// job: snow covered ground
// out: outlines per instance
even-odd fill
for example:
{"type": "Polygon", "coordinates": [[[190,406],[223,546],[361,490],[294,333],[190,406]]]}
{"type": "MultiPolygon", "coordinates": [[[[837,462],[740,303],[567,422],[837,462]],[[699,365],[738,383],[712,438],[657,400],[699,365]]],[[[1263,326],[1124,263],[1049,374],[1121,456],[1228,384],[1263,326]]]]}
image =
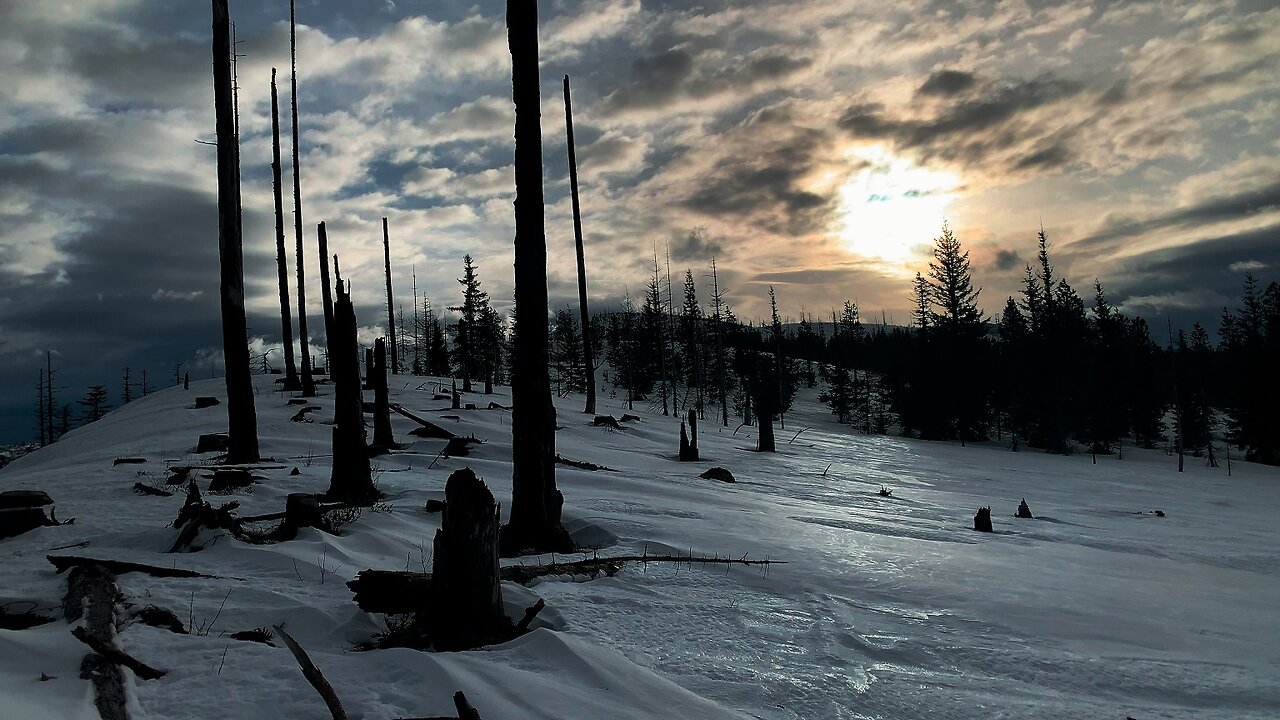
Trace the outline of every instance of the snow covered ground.
{"type": "MultiPolygon", "coordinates": [[[[197,554],[163,555],[177,532],[168,528],[182,499],[136,495],[134,482],[163,483],[164,461],[190,459],[198,434],[226,429],[224,409],[192,410],[193,395],[223,395],[220,379],[154,393],[0,470],[0,490],[39,487],[55,497],[59,517],[77,522],[0,541],[0,602],[35,600],[55,614],[66,584],[44,558],[51,548],[88,540],[88,547],[57,551],[195,569],[229,579],[159,579],[131,573],[119,579],[129,603],[165,607],[207,634],[181,635],[127,623],[118,640],[127,651],[170,674],[157,681],[130,680],[136,718],[318,718],[326,712],[285,649],[228,639],[230,633],[284,622],[332,682],[353,719],[451,714],[451,693],[463,689],[487,720],[526,718],[1280,718],[1280,471],[1238,462],[1233,478],[1192,458],[1181,476],[1163,453],[1126,450],[1125,459],[1069,457],[858,435],[835,424],[812,394],[802,394],[773,455],[755,454],[753,428],[736,433],[703,423],[701,463],[676,462],[677,422],[648,412],[621,432],[591,426],[578,397],[558,401],[560,454],[618,469],[617,473],[558,468],[567,525],[585,539],[618,541],[600,553],[688,551],[788,560],[769,569],[631,564],[614,578],[503,586],[513,614],[541,595],[549,603],[537,630],[515,641],[482,651],[438,655],[398,649],[356,653],[351,647],[382,629],[382,617],[361,612],[344,583],[364,568],[429,570],[431,540],[440,518],[421,509],[458,467],[473,467],[505,505],[510,497],[509,414],[503,410],[445,411],[416,377],[392,379],[393,400],[460,433],[487,440],[468,457],[433,461],[444,441],[411,438],[412,422],[394,415],[396,434],[410,452],[377,458],[374,465],[391,511],[365,513],[335,536],[308,529],[294,542],[254,547],[221,536],[197,554]],[[997,534],[970,531],[975,508],[990,504],[997,534]],[[739,480],[734,486],[696,477],[713,464],[729,468],[739,480]],[[1013,510],[1024,495],[1038,519],[1016,521],[1013,510]],[[144,456],[147,464],[111,466],[119,456],[144,456]]],[[[32,630],[0,632],[0,718],[96,718],[89,684],[77,676],[82,647],[61,620],[32,630]]],[[[259,376],[258,411],[263,454],[281,461],[250,494],[238,493],[244,515],[280,510],[287,492],[326,489],[332,397],[320,396],[314,423],[290,423],[293,408],[259,376]]],[[[504,388],[495,396],[467,395],[464,402],[509,404],[504,388]]],[[[604,399],[601,413],[623,414],[619,401],[604,399]]]]}

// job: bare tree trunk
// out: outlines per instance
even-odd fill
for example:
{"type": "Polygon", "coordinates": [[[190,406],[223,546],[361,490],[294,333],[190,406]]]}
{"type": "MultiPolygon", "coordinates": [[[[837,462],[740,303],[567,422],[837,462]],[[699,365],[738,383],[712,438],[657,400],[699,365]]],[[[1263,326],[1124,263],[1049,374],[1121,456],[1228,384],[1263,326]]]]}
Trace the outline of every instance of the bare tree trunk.
{"type": "Polygon", "coordinates": [[[305,283],[303,225],[300,184],[299,145],[299,137],[297,101],[296,50],[296,3],[291,0],[290,5],[291,92],[292,151],[294,198],[294,222],[296,243],[300,346],[302,366],[301,371],[302,395],[306,397],[315,397],[316,391],[312,375],[313,362],[310,355],[305,296],[305,283]]]}
{"type": "Polygon", "coordinates": [[[335,386],[335,425],[333,429],[333,460],[331,480],[325,499],[362,504],[371,503],[379,496],[373,484],[366,442],[356,336],[356,320],[350,294],[338,286],[336,291],[333,350],[330,360],[332,368],[331,379],[335,386]]]}
{"type": "Polygon", "coordinates": [[[318,224],[318,244],[320,275],[322,283],[322,296],[326,342],[326,356],[331,360],[334,350],[332,341],[333,333],[333,302],[331,292],[326,225],[323,221],[318,224]]]}
{"type": "Polygon", "coordinates": [[[595,368],[591,338],[591,326],[588,309],[583,238],[581,222],[573,125],[572,120],[572,108],[569,76],[565,75],[563,84],[566,119],[568,155],[572,207],[576,249],[578,288],[582,331],[583,357],[586,370],[586,398],[585,413],[594,415],[596,411],[596,397],[595,368]]]}
{"type": "Polygon", "coordinates": [[[398,345],[395,322],[389,246],[388,219],[384,216],[382,219],[384,240],[384,261],[387,298],[388,333],[390,345],[390,352],[391,362],[390,371],[393,375],[399,372],[398,345]]]}
{"type": "Polygon", "coordinates": [[[237,151],[234,145],[234,122],[231,93],[231,54],[227,0],[212,0],[213,55],[217,144],[221,316],[228,401],[228,463],[255,462],[259,456],[256,418],[245,317],[241,219],[238,207],[239,190],[238,186],[237,151]]]}
{"type": "Polygon", "coordinates": [[[282,335],[286,367],[285,390],[297,390],[301,388],[294,354],[292,322],[289,298],[289,285],[287,267],[287,254],[285,242],[282,191],[282,174],[280,148],[280,134],[277,87],[276,82],[276,69],[272,67],[271,92],[273,151],[272,171],[276,225],[276,240],[278,279],[282,324],[282,335]]]}
{"type": "Polygon", "coordinates": [[[516,179],[515,220],[515,294],[516,312],[514,376],[512,380],[513,490],[509,524],[502,528],[501,545],[504,554],[511,555],[526,549],[566,551],[574,546],[560,522],[563,497],[556,487],[554,468],[556,416],[550,389],[547,309],[546,252],[538,73],[537,0],[507,0],[508,41],[512,57],[513,98],[516,110],[514,167],[516,179]]]}

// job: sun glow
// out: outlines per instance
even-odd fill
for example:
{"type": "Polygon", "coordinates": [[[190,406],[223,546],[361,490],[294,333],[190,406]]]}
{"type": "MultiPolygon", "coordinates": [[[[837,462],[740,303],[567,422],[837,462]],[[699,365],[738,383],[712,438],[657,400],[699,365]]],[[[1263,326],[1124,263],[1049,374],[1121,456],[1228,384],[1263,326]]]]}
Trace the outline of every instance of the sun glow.
{"type": "Polygon", "coordinates": [[[947,208],[954,199],[959,179],[954,173],[932,170],[917,166],[909,160],[895,156],[883,147],[865,147],[852,150],[849,156],[861,167],[839,188],[844,217],[841,234],[849,251],[863,256],[896,262],[908,261],[917,247],[929,245],[940,231],[947,208]]]}

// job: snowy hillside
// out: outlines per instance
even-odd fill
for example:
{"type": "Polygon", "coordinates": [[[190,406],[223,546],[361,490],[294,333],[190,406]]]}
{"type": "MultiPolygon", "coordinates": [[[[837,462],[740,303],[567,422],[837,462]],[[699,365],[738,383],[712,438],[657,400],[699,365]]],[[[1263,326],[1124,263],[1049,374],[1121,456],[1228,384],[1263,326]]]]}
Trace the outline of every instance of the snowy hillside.
{"type": "MultiPolygon", "coordinates": [[[[506,582],[502,590],[514,614],[541,595],[548,604],[534,633],[476,653],[352,650],[384,628],[385,618],[360,611],[345,583],[362,569],[429,570],[431,541],[441,517],[423,510],[454,469],[471,466],[505,507],[510,497],[510,414],[500,409],[451,411],[415,378],[392,378],[392,399],[422,417],[486,441],[465,458],[435,459],[445,441],[411,437],[412,421],[392,416],[405,452],[375,458],[375,475],[389,505],[365,511],[335,536],[306,528],[294,542],[253,546],[205,531],[201,553],[166,555],[181,498],[138,495],[135,482],[164,487],[165,461],[190,462],[199,434],[225,430],[225,407],[192,409],[194,395],[223,395],[221,379],[163,391],[137,401],[0,470],[0,490],[42,489],[56,500],[58,517],[77,521],[0,541],[0,603],[33,600],[59,620],[27,630],[0,630],[0,718],[96,718],[90,685],[78,676],[85,647],[72,637],[58,610],[66,585],[44,556],[74,554],[193,569],[222,579],[119,576],[127,604],[165,608],[204,633],[176,634],[121,618],[120,647],[168,674],[158,681],[130,678],[134,718],[320,718],[327,712],[286,649],[230,639],[230,633],[283,623],[325,673],[354,719],[452,714],[451,694],[463,689],[486,720],[537,718],[1274,718],[1280,715],[1280,470],[1237,463],[1234,478],[1191,459],[1181,476],[1163,453],[1126,450],[1125,459],[1070,457],[857,435],[836,424],[810,391],[802,393],[773,454],[755,454],[753,429],[719,430],[709,419],[701,434],[702,463],[676,462],[677,422],[648,412],[621,432],[591,425],[577,397],[559,401],[558,453],[609,467],[617,472],[557,468],[567,527],[604,554],[677,551],[787,560],[768,569],[628,564],[617,576],[583,582],[551,578],[528,589],[506,582]],[[996,534],[970,530],[978,506],[992,506],[996,534]],[[700,479],[699,473],[716,464],[733,471],[737,484],[700,479]],[[1024,496],[1038,519],[1012,518],[1024,496]],[[146,457],[145,464],[111,464],[124,456],[146,457]]],[[[326,489],[332,401],[324,385],[311,422],[290,422],[297,409],[259,376],[257,407],[263,455],[277,460],[251,492],[234,494],[245,515],[281,510],[286,493],[326,489]]],[[[466,395],[462,402],[510,404],[504,387],[496,396],[466,395]]],[[[622,416],[618,402],[605,399],[600,412],[622,416]]]]}

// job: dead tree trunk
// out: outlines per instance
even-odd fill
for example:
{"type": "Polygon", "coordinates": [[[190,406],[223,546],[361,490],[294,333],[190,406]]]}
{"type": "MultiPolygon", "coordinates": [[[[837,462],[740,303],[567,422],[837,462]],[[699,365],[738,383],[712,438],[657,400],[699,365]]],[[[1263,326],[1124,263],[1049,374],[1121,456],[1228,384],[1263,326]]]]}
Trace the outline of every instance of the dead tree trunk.
{"type": "Polygon", "coordinates": [[[388,332],[391,360],[390,371],[393,375],[399,372],[398,346],[395,323],[389,243],[388,220],[385,216],[382,220],[384,240],[384,261],[387,298],[388,332]]]}
{"type": "Polygon", "coordinates": [[[588,309],[583,238],[580,212],[570,86],[569,76],[565,75],[563,85],[566,119],[569,172],[576,250],[578,289],[580,308],[583,356],[586,373],[586,398],[585,413],[594,415],[596,411],[595,367],[591,339],[591,326],[588,309]]]}
{"type": "Polygon", "coordinates": [[[374,372],[371,380],[375,393],[374,418],[374,432],[373,447],[384,452],[397,447],[393,437],[390,415],[386,358],[386,344],[383,338],[377,338],[373,352],[374,358],[374,372]]]}
{"type": "Polygon", "coordinates": [[[757,399],[757,412],[759,429],[757,450],[761,452],[776,452],[775,433],[774,434],[772,405],[763,395],[757,399]]]}
{"type": "Polygon", "coordinates": [[[322,221],[318,225],[318,244],[320,275],[322,283],[322,296],[326,345],[326,357],[331,361],[334,350],[332,342],[333,332],[333,302],[331,292],[326,224],[322,221]]]}
{"type": "Polygon", "coordinates": [[[690,439],[690,445],[691,459],[695,461],[700,460],[698,444],[698,418],[695,410],[689,409],[688,416],[690,439]]]}
{"type": "Polygon", "coordinates": [[[252,462],[258,459],[259,451],[244,302],[242,231],[239,201],[237,150],[235,146],[230,63],[231,57],[227,0],[212,0],[213,53],[217,147],[221,319],[226,370],[225,377],[228,399],[228,462],[252,462]]]}
{"type": "Polygon", "coordinates": [[[301,372],[302,396],[307,397],[315,397],[316,391],[312,375],[313,363],[310,355],[305,296],[305,274],[302,207],[300,185],[299,136],[297,101],[296,48],[296,3],[291,0],[290,5],[291,94],[292,152],[294,203],[294,221],[296,245],[300,348],[302,365],[301,372]]]}
{"type": "Polygon", "coordinates": [[[379,496],[373,484],[366,441],[356,339],[357,325],[350,294],[339,285],[336,289],[334,328],[334,352],[330,359],[331,367],[331,379],[335,386],[335,425],[333,429],[333,462],[330,486],[325,496],[327,500],[347,502],[354,504],[370,504],[379,496]]]}
{"type": "Polygon", "coordinates": [[[434,649],[446,651],[467,650],[508,639],[512,633],[512,624],[505,614],[501,590],[498,552],[499,512],[493,496],[485,484],[467,467],[453,473],[447,481],[441,527],[436,533],[433,544],[432,605],[425,623],[434,649]]]}
{"type": "Polygon", "coordinates": [[[513,100],[516,108],[514,169],[516,178],[515,221],[515,294],[516,315],[514,376],[512,380],[513,486],[509,524],[502,528],[502,551],[508,556],[526,549],[567,552],[574,545],[561,524],[563,497],[556,486],[554,464],[556,419],[550,391],[547,306],[546,251],[538,72],[537,0],[507,0],[508,45],[512,56],[513,100]]]}
{"type": "Polygon", "coordinates": [[[278,100],[276,81],[276,69],[272,67],[271,92],[271,99],[273,146],[272,172],[274,201],[278,279],[281,310],[283,347],[285,356],[286,372],[284,389],[292,391],[301,389],[294,353],[292,322],[289,298],[289,284],[287,268],[287,253],[285,241],[282,190],[282,173],[280,147],[280,134],[278,100]]]}

